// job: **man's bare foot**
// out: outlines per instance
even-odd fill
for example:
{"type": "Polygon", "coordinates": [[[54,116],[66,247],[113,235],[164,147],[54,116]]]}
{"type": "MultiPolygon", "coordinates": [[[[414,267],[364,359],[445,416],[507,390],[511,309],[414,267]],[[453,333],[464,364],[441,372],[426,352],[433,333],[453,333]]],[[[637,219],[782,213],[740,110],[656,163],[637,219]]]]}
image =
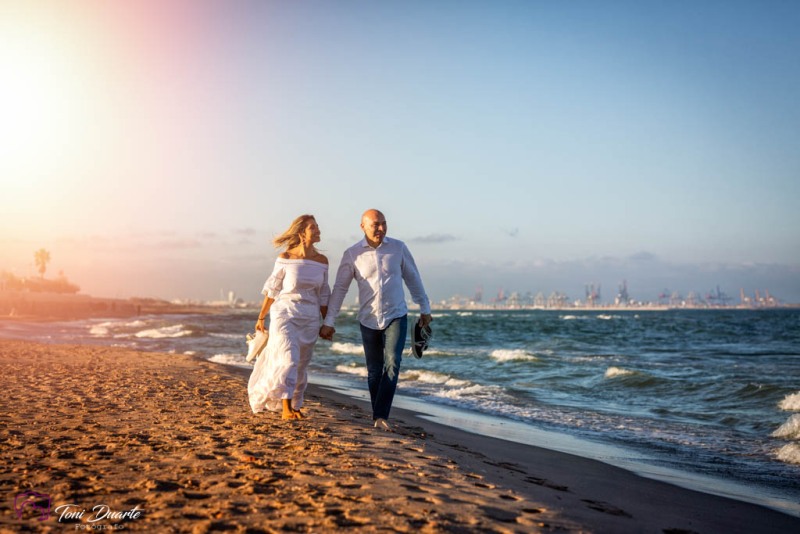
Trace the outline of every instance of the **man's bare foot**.
{"type": "Polygon", "coordinates": [[[379,418],[375,420],[374,425],[375,428],[383,430],[389,432],[394,432],[394,430],[390,424],[384,419],[383,418],[379,418]]]}

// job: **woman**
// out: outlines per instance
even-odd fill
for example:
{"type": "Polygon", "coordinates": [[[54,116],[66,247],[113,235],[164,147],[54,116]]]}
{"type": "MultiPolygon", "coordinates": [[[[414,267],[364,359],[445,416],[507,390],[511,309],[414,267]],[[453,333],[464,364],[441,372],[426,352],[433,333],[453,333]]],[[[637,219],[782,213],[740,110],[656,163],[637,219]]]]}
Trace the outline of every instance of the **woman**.
{"type": "Polygon", "coordinates": [[[265,410],[276,411],[282,409],[282,419],[301,419],[305,416],[300,412],[307,383],[307,370],[320,329],[321,317],[325,318],[330,291],[328,283],[328,259],[314,248],[314,244],[320,241],[320,231],[313,215],[302,215],[293,221],[289,229],[272,241],[276,248],[286,247],[277,259],[272,273],[265,283],[262,292],[265,296],[256,325],[257,330],[263,331],[265,318],[269,314],[269,338],[265,348],[256,362],[248,384],[249,401],[254,414],[265,410]]]}

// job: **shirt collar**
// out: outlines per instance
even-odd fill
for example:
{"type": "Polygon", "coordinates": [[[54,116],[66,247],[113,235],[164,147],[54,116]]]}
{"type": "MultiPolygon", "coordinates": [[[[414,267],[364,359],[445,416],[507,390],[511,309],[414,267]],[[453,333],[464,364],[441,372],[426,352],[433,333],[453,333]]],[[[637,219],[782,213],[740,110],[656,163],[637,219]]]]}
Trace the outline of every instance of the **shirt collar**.
{"type": "MultiPolygon", "coordinates": [[[[360,246],[363,248],[372,248],[369,244],[365,236],[360,242],[360,246]]],[[[373,250],[375,250],[384,246],[390,238],[389,239],[387,235],[380,245],[373,250]]]]}

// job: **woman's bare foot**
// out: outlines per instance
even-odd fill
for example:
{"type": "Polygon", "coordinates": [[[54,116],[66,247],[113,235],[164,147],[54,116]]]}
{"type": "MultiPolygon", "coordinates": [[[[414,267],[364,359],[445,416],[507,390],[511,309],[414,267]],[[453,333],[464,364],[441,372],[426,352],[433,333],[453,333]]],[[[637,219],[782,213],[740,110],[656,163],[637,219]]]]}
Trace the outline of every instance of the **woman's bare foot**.
{"type": "Polygon", "coordinates": [[[287,420],[299,419],[303,419],[304,417],[301,413],[293,408],[291,404],[291,399],[282,399],[282,419],[287,420]]]}

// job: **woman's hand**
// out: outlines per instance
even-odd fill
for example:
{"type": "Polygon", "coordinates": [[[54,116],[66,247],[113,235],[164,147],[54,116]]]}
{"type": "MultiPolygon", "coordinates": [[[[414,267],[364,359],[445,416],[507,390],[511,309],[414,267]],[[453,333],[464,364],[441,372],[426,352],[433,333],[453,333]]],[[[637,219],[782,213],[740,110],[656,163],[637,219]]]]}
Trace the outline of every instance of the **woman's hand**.
{"type": "Polygon", "coordinates": [[[256,323],[255,328],[256,331],[266,331],[263,318],[259,318],[256,323]]]}

